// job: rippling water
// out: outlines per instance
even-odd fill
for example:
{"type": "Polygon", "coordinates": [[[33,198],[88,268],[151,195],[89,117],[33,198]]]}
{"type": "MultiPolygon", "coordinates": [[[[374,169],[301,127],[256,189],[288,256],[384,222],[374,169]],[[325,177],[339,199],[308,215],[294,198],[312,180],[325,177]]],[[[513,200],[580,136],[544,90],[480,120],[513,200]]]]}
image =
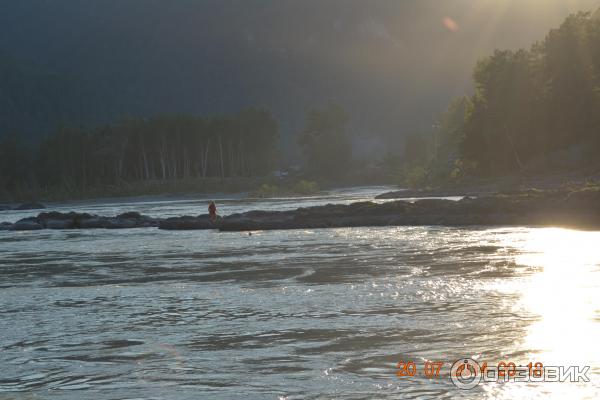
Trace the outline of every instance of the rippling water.
{"type": "MultiPolygon", "coordinates": [[[[161,231],[156,229],[0,232],[0,398],[109,399],[210,399],[401,398],[544,398],[571,399],[600,397],[600,238],[600,233],[523,227],[507,228],[378,227],[372,228],[295,230],[246,233],[223,233],[208,231],[161,231]],[[542,362],[547,365],[590,365],[590,383],[484,383],[469,391],[458,390],[446,375],[429,379],[421,372],[425,361],[444,361],[442,372],[448,371],[452,362],[465,356],[496,365],[499,361],[542,362]],[[416,362],[418,372],[412,377],[397,377],[396,365],[400,360],[416,362]]],[[[162,200],[140,202],[56,205],[53,209],[73,209],[108,215],[133,210],[156,216],[204,213],[206,200],[162,200]]],[[[319,198],[276,200],[220,200],[220,211],[227,214],[252,209],[284,209],[330,202],[347,202],[372,198],[381,188],[338,191],[319,198]]],[[[0,212],[0,220],[14,220],[36,212],[0,212]]]]}

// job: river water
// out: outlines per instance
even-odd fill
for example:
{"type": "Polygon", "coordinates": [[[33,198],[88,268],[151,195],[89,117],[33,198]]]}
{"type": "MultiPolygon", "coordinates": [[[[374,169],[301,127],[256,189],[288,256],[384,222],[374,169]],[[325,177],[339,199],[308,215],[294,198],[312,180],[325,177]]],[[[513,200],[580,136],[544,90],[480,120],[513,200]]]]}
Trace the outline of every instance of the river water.
{"type": "MultiPolygon", "coordinates": [[[[306,399],[490,398],[600,399],[600,233],[549,228],[507,227],[378,227],[257,232],[163,231],[157,229],[0,232],[0,399],[306,399]],[[449,378],[450,364],[465,357],[494,366],[503,361],[523,365],[540,362],[547,366],[590,366],[587,382],[483,382],[469,390],[458,389],[449,378]],[[414,376],[397,376],[399,361],[416,365],[414,376]],[[439,376],[425,376],[425,362],[443,362],[439,376]]],[[[86,211],[108,216],[133,210],[156,216],[205,213],[206,199],[159,199],[53,205],[51,209],[86,211]]],[[[310,198],[259,200],[232,198],[216,201],[222,214],[257,209],[289,209],[301,206],[369,200],[387,188],[361,188],[336,191],[310,198]]],[[[0,212],[0,221],[15,221],[36,211],[0,212]]]]}

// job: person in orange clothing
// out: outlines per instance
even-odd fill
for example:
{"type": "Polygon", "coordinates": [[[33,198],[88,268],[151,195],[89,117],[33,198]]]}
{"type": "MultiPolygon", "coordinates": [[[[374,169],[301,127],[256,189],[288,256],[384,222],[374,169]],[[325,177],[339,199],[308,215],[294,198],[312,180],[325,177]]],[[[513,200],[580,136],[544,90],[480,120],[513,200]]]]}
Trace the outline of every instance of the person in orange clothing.
{"type": "Polygon", "coordinates": [[[217,217],[217,209],[215,204],[212,200],[209,204],[208,208],[209,216],[211,220],[214,223],[216,221],[217,217]]]}

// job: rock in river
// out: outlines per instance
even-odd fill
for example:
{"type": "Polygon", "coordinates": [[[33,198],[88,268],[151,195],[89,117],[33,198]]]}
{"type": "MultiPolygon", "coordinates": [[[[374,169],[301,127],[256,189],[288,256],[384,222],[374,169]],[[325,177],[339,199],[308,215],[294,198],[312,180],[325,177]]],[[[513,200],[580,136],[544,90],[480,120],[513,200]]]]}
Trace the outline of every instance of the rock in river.
{"type": "Polygon", "coordinates": [[[23,219],[12,225],[11,230],[53,229],[90,229],[94,228],[115,229],[154,227],[158,226],[160,219],[158,219],[132,212],[121,214],[116,217],[106,217],[83,213],[69,212],[71,213],[62,213],[53,211],[41,213],[36,217],[31,217],[23,219]]]}
{"type": "Polygon", "coordinates": [[[218,223],[221,219],[220,217],[216,223],[212,222],[208,214],[197,216],[185,216],[169,218],[160,221],[159,228],[165,230],[186,230],[209,229],[214,229],[218,228],[218,223]]]}
{"type": "Polygon", "coordinates": [[[413,202],[401,201],[392,201],[379,204],[372,202],[359,202],[351,204],[331,204],[285,211],[252,211],[221,217],[213,223],[208,215],[175,217],[166,219],[154,218],[131,211],[114,217],[106,217],[81,213],[67,213],[49,212],[21,220],[9,228],[13,230],[97,228],[115,229],[153,227],[167,230],[218,229],[224,231],[239,231],[289,229],[308,229],[342,227],[424,225],[466,226],[471,225],[494,226],[508,225],[559,226],[600,229],[600,190],[557,191],[525,191],[507,194],[499,194],[475,198],[466,197],[458,201],[438,199],[424,199],[413,202]]]}
{"type": "Polygon", "coordinates": [[[37,221],[35,217],[31,217],[33,218],[29,218],[23,219],[13,224],[12,225],[10,229],[16,231],[21,231],[40,230],[44,228],[43,225],[38,222],[37,221]]]}

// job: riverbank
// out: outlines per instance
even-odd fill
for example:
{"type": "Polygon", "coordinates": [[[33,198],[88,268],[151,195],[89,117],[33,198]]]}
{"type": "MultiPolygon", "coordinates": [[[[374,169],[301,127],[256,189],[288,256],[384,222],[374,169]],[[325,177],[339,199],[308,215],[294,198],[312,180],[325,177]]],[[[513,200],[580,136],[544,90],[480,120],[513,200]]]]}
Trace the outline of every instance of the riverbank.
{"type": "Polygon", "coordinates": [[[109,198],[122,198],[144,196],[158,196],[189,195],[203,193],[243,193],[255,190],[267,182],[272,183],[273,179],[269,178],[251,178],[242,177],[238,178],[212,178],[169,180],[152,180],[137,182],[122,182],[117,184],[82,187],[73,187],[66,185],[44,188],[26,188],[17,189],[10,193],[0,193],[0,204],[15,204],[29,202],[56,202],[82,200],[97,200],[109,198]]]}
{"type": "Polygon", "coordinates": [[[86,201],[113,201],[131,199],[166,198],[204,198],[212,196],[234,195],[251,198],[286,197],[314,195],[320,191],[320,185],[313,181],[299,179],[270,177],[268,178],[228,178],[224,180],[210,178],[173,181],[154,181],[131,183],[124,183],[120,185],[111,185],[92,188],[84,191],[80,189],[76,190],[59,189],[13,194],[9,198],[6,194],[0,202],[0,211],[11,210],[40,209],[45,208],[44,204],[71,203],[86,201]]]}
{"type": "Polygon", "coordinates": [[[600,187],[600,167],[586,169],[560,173],[535,175],[510,175],[491,178],[470,178],[455,182],[445,182],[435,185],[404,189],[400,189],[383,193],[377,196],[376,199],[404,199],[430,197],[480,196],[489,196],[500,193],[512,194],[534,190],[541,190],[549,193],[559,191],[566,192],[577,191],[585,188],[600,187]]]}
{"type": "Polygon", "coordinates": [[[350,204],[330,204],[284,211],[266,211],[256,210],[224,216],[215,222],[211,222],[207,215],[160,218],[151,217],[134,212],[123,213],[115,217],[107,217],[84,213],[45,212],[35,217],[24,218],[14,223],[1,223],[0,230],[81,229],[121,229],[154,227],[167,230],[214,229],[224,231],[239,231],[377,226],[430,225],[455,226],[501,226],[514,225],[567,227],[586,229],[600,229],[600,187],[590,186],[572,190],[529,190],[506,194],[496,194],[473,197],[468,196],[458,201],[443,199],[425,199],[414,201],[390,201],[379,204],[371,201],[363,201],[350,204]]]}

